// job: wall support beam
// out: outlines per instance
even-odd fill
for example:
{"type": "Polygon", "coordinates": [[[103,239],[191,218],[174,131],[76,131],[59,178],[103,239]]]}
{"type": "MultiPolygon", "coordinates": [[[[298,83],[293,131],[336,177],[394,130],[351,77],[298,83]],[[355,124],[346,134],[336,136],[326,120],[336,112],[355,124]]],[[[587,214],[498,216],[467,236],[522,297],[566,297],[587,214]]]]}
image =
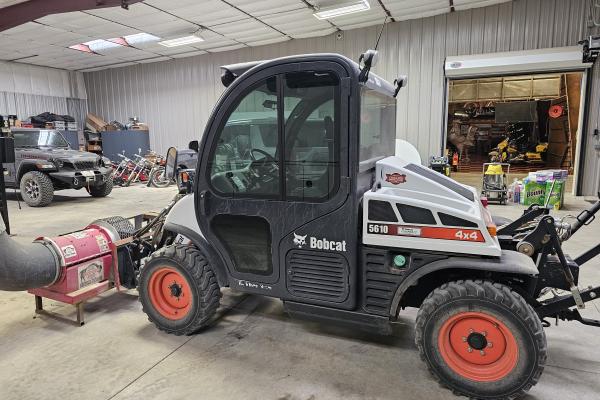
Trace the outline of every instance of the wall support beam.
{"type": "MultiPolygon", "coordinates": [[[[0,9],[0,32],[20,25],[33,20],[52,14],[96,9],[119,6],[123,5],[123,0],[30,0],[0,9]]],[[[143,0],[129,0],[124,3],[130,5],[143,0]]]]}

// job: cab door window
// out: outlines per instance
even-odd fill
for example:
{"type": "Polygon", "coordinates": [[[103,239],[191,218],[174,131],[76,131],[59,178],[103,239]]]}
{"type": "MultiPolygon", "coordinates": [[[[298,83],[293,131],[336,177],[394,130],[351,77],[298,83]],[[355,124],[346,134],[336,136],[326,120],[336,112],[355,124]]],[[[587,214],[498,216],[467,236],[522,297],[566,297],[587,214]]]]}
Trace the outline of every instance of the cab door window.
{"type": "Polygon", "coordinates": [[[304,201],[324,201],[336,193],[339,183],[339,140],[340,136],[338,111],[339,107],[339,79],[334,73],[323,71],[304,71],[288,73],[283,76],[283,101],[285,121],[285,187],[286,199],[304,201]]]}
{"type": "Polygon", "coordinates": [[[220,130],[216,133],[216,144],[212,150],[208,170],[212,186],[218,193],[226,196],[279,198],[280,194],[280,186],[278,152],[279,141],[278,124],[277,77],[271,77],[249,88],[246,93],[235,107],[220,130]]]}

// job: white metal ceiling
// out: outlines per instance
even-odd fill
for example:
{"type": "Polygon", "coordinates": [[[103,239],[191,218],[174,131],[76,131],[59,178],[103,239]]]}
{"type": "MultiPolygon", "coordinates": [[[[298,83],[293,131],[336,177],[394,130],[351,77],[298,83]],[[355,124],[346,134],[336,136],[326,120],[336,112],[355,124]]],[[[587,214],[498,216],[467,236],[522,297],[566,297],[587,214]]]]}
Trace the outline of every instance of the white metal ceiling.
{"type": "MultiPolygon", "coordinates": [[[[249,46],[257,46],[301,38],[324,36],[339,31],[381,24],[388,13],[396,21],[431,16],[451,12],[451,2],[456,10],[485,6],[511,0],[401,0],[370,0],[371,10],[320,21],[312,15],[321,0],[146,0],[129,6],[129,11],[118,7],[50,15],[0,33],[0,60],[14,60],[19,62],[72,70],[90,70],[192,56],[212,52],[226,51],[249,46]],[[205,41],[191,45],[169,48],[153,43],[139,44],[134,47],[116,47],[103,51],[102,55],[90,54],[72,50],[68,46],[97,39],[106,39],[144,32],[166,39],[189,35],[198,31],[205,41]]],[[[24,1],[20,0],[0,0],[0,9],[24,1]]]]}

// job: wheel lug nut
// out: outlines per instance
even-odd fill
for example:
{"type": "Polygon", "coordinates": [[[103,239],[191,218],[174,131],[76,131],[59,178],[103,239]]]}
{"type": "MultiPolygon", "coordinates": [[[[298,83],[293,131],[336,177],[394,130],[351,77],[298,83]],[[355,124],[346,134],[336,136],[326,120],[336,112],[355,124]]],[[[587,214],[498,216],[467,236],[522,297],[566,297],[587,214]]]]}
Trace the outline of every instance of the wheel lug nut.
{"type": "Polygon", "coordinates": [[[470,354],[473,350],[470,346],[467,350],[470,354]]]}
{"type": "Polygon", "coordinates": [[[487,332],[485,331],[483,331],[482,334],[482,336],[486,337],[487,336],[487,332]]]}
{"type": "Polygon", "coordinates": [[[493,343],[492,342],[488,342],[487,345],[487,347],[492,348],[493,347],[493,343]]]}
{"type": "Polygon", "coordinates": [[[485,356],[485,352],[482,350],[480,350],[480,354],[481,356],[485,356]]]}
{"type": "Polygon", "coordinates": [[[462,341],[465,342],[467,342],[467,337],[462,337],[462,341]]]}
{"type": "Polygon", "coordinates": [[[473,329],[469,329],[469,333],[473,333],[475,331],[473,329]]]}

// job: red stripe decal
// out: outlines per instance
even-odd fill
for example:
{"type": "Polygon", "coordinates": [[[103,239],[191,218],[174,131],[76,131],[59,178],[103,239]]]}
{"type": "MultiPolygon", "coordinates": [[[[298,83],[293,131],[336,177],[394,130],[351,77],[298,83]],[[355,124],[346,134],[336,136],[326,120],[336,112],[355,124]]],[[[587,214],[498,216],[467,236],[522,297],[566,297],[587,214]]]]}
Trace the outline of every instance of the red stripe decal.
{"type": "Polygon", "coordinates": [[[453,228],[441,227],[409,226],[402,225],[384,224],[369,223],[367,227],[367,233],[374,234],[397,236],[416,237],[432,239],[451,240],[475,242],[484,242],[485,240],[480,230],[474,229],[453,228]]]}

